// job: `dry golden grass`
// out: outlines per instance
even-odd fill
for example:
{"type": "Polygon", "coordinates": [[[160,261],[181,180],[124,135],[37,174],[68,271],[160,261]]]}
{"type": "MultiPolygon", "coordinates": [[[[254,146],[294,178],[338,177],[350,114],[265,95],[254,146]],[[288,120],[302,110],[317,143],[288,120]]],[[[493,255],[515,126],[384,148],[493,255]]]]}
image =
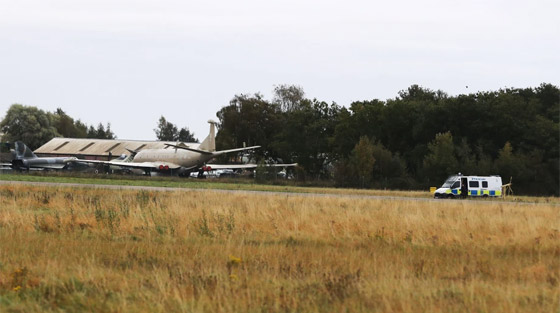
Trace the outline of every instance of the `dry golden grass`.
{"type": "Polygon", "coordinates": [[[167,192],[127,191],[0,185],[0,311],[26,312],[65,311],[126,312],[437,312],[556,312],[559,306],[560,256],[560,207],[552,205],[520,205],[511,203],[467,201],[418,202],[406,200],[375,200],[369,199],[227,194],[208,191],[167,192]]]}

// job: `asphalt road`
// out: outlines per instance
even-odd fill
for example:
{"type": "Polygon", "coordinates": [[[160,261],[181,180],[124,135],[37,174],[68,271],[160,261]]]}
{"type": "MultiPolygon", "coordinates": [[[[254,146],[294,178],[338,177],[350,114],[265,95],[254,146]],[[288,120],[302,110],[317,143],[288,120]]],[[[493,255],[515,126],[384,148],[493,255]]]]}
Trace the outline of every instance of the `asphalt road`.
{"type": "Polygon", "coordinates": [[[546,203],[524,202],[516,202],[495,200],[467,199],[463,200],[453,199],[440,199],[413,197],[405,197],[370,195],[337,194],[319,193],[308,193],[286,192],[239,190],[233,190],[201,188],[156,187],[150,186],[107,185],[99,184],[54,183],[52,182],[34,182],[12,181],[0,181],[0,185],[13,185],[18,184],[22,185],[35,186],[63,187],[78,188],[87,188],[117,190],[140,190],[165,192],[188,191],[195,191],[202,192],[207,191],[228,194],[240,194],[267,195],[290,197],[311,197],[340,198],[361,199],[384,200],[416,201],[433,202],[444,202],[448,201],[459,202],[468,202],[471,204],[479,204],[500,203],[508,205],[547,205],[560,206],[560,203],[546,203]]]}

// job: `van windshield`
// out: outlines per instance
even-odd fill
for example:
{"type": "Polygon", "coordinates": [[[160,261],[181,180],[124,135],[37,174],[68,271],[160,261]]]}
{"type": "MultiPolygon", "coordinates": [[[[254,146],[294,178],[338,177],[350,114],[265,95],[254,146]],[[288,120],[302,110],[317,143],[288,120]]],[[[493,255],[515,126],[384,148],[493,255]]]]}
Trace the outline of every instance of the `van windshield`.
{"type": "Polygon", "coordinates": [[[450,176],[444,183],[441,187],[444,188],[451,188],[454,182],[458,180],[458,177],[456,176],[450,176]]]}

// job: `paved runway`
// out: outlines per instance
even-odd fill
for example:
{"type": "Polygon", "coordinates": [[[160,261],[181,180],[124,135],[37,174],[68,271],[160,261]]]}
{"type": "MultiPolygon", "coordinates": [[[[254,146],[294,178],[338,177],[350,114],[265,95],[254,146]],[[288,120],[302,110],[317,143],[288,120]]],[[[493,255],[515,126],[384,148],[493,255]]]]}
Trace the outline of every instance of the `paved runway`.
{"type": "Polygon", "coordinates": [[[33,186],[65,187],[76,188],[89,188],[119,190],[144,190],[149,191],[172,192],[183,191],[214,192],[228,194],[242,194],[269,195],[291,197],[315,197],[338,198],[363,199],[382,200],[417,201],[432,202],[443,202],[447,201],[460,202],[468,202],[472,204],[487,204],[492,203],[497,204],[499,203],[509,205],[547,205],[560,206],[560,203],[545,203],[523,202],[517,202],[494,200],[476,200],[440,199],[413,197],[404,197],[373,195],[332,194],[326,193],[309,193],[287,192],[261,191],[216,189],[202,188],[165,187],[143,186],[115,185],[91,184],[63,183],[45,182],[6,181],[0,181],[0,185],[12,185],[17,184],[33,186]]]}

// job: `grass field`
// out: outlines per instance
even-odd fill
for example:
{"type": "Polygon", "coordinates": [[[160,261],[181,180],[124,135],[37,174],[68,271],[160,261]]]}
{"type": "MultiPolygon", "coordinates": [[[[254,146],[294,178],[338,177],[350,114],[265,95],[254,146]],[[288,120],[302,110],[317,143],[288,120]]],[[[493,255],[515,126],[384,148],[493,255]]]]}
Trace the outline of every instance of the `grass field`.
{"type": "MultiPolygon", "coordinates": [[[[134,186],[165,187],[199,189],[244,190],[299,193],[314,193],[323,194],[367,196],[381,196],[427,198],[433,198],[433,194],[428,191],[404,191],[365,189],[355,189],[300,186],[297,182],[281,179],[264,184],[256,184],[253,179],[191,179],[165,176],[154,177],[112,175],[97,175],[69,172],[37,172],[33,173],[0,174],[0,181],[50,182],[59,183],[92,184],[111,185],[134,186]]],[[[555,203],[560,205],[560,197],[536,197],[515,195],[504,199],[479,199],[483,200],[496,200],[503,202],[555,203]]]]}
{"type": "Polygon", "coordinates": [[[431,202],[403,200],[309,197],[249,194],[224,194],[207,190],[159,192],[9,185],[0,185],[0,312],[29,312],[91,311],[98,312],[230,312],[558,312],[560,303],[560,207],[552,204],[519,205],[505,202],[449,201],[431,202]]]}

